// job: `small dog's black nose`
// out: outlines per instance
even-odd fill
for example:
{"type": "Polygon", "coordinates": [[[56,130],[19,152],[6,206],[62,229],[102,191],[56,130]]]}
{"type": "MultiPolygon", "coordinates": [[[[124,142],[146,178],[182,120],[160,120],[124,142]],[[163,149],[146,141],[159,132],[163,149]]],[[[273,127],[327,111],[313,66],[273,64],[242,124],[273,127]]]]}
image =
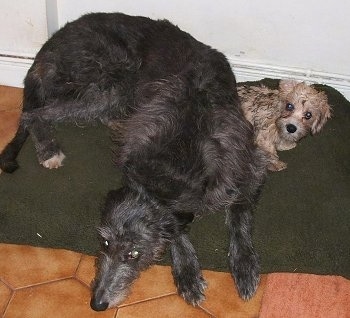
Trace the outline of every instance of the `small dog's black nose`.
{"type": "Polygon", "coordinates": [[[90,302],[90,306],[93,310],[98,311],[103,311],[107,309],[109,304],[106,302],[97,301],[95,297],[93,297],[90,302]]]}
{"type": "Polygon", "coordinates": [[[297,127],[296,126],[292,124],[288,124],[287,126],[286,124],[286,128],[289,133],[294,133],[297,129],[297,127]]]}

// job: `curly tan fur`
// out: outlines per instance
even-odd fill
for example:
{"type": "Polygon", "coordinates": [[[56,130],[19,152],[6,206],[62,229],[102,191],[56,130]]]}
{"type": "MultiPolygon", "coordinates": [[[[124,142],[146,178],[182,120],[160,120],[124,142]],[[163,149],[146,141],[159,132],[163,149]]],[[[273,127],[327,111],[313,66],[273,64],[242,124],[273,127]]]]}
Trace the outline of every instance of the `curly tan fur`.
{"type": "Polygon", "coordinates": [[[303,82],[299,82],[288,80],[281,80],[278,89],[273,90],[263,86],[242,86],[238,87],[238,91],[245,117],[249,120],[254,127],[254,131],[255,143],[269,154],[270,159],[269,170],[274,171],[279,171],[286,168],[287,164],[279,160],[277,151],[289,150],[296,146],[298,141],[309,134],[313,135],[319,132],[327,121],[331,116],[331,108],[328,103],[325,92],[320,92],[303,82]]]}

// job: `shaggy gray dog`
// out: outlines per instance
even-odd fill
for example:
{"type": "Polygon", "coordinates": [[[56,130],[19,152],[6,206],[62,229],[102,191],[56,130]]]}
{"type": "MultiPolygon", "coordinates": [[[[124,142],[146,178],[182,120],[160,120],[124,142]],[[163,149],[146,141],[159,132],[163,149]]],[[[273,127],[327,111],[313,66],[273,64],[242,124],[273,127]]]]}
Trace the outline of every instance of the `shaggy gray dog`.
{"type": "Polygon", "coordinates": [[[226,222],[230,235],[228,263],[241,297],[246,300],[254,296],[259,280],[259,266],[258,257],[253,248],[251,236],[252,211],[266,173],[266,157],[254,144],[252,127],[242,114],[237,94],[235,78],[224,55],[196,40],[167,21],[155,21],[142,17],[132,17],[121,14],[99,14],[86,15],[62,28],[40,50],[25,80],[24,97],[24,110],[16,136],[0,156],[0,166],[3,171],[11,172],[17,168],[16,156],[29,132],[34,140],[39,161],[44,167],[53,168],[61,166],[64,155],[53,135],[52,123],[64,121],[100,120],[118,130],[116,162],[124,177],[124,187],[108,194],[102,216],[101,225],[98,230],[101,242],[101,251],[97,261],[96,274],[92,287],[91,308],[100,311],[118,305],[124,300],[132,283],[142,271],[160,259],[167,248],[171,251],[173,277],[180,295],[189,303],[197,306],[204,298],[205,283],[194,248],[188,238],[186,226],[195,218],[212,212],[227,213],[226,222]]]}

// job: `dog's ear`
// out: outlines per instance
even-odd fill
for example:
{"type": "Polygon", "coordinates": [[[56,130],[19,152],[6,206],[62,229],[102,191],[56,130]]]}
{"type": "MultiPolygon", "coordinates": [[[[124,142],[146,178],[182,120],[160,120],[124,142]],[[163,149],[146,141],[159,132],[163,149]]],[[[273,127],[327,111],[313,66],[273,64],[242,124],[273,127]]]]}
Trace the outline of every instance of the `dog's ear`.
{"type": "Polygon", "coordinates": [[[319,100],[318,105],[318,113],[317,117],[313,123],[311,129],[311,134],[313,135],[319,132],[325,124],[330,117],[331,119],[331,107],[328,103],[327,95],[323,92],[318,92],[317,95],[317,99],[319,100]]]}
{"type": "Polygon", "coordinates": [[[102,206],[101,213],[102,217],[105,217],[109,212],[113,211],[114,207],[118,203],[122,201],[125,198],[126,192],[125,188],[121,188],[117,190],[110,190],[107,194],[105,198],[104,205],[102,206]]]}
{"type": "Polygon", "coordinates": [[[183,231],[187,228],[188,224],[192,223],[194,219],[194,214],[192,213],[174,213],[175,218],[177,222],[178,229],[182,232],[183,231]]]}
{"type": "Polygon", "coordinates": [[[297,81],[291,80],[280,80],[279,87],[279,89],[282,95],[286,95],[292,91],[298,83],[297,81]]]}

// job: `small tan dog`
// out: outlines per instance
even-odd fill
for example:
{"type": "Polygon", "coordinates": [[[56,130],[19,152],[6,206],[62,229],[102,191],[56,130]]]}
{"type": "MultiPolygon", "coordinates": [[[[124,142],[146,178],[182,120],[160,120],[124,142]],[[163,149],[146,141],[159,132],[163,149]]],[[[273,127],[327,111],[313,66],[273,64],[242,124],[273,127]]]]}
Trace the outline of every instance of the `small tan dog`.
{"type": "Polygon", "coordinates": [[[299,140],[309,134],[313,135],[319,132],[331,115],[331,108],[328,103],[325,92],[318,92],[312,87],[303,82],[299,82],[288,80],[281,80],[279,86],[279,90],[273,90],[263,86],[238,86],[238,92],[242,105],[245,117],[251,122],[254,127],[255,140],[256,144],[270,155],[270,162],[268,169],[272,171],[279,171],[286,168],[287,164],[279,160],[277,152],[294,148],[299,140]]]}

